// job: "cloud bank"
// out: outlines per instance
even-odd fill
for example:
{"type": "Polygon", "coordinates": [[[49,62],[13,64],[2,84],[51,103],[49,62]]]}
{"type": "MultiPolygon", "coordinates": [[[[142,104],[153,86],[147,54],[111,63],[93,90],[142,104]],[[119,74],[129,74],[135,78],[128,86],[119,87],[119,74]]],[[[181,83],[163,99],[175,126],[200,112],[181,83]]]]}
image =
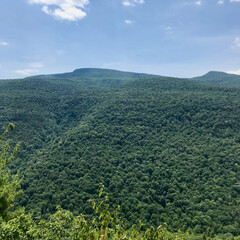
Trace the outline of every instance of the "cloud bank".
{"type": "Polygon", "coordinates": [[[87,15],[85,10],[87,5],[89,4],[89,0],[29,0],[29,3],[34,4],[38,4],[43,5],[42,10],[45,13],[56,18],[57,19],[61,20],[76,21],[82,19],[87,15]]]}

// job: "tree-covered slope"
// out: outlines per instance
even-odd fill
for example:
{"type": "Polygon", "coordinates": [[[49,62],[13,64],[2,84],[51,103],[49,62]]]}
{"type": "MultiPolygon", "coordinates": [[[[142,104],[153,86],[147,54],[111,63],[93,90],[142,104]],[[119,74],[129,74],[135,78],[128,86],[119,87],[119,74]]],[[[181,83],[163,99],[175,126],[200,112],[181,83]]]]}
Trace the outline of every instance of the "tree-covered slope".
{"type": "Polygon", "coordinates": [[[108,97],[107,89],[132,80],[138,77],[143,77],[147,74],[141,74],[102,69],[78,69],[72,73],[49,75],[30,77],[24,79],[0,81],[0,100],[1,104],[0,113],[0,127],[4,128],[9,122],[15,122],[16,128],[12,136],[15,141],[22,141],[22,144],[29,148],[33,149],[40,148],[44,142],[50,140],[67,129],[75,126],[86,113],[88,113],[95,104],[102,101],[108,97]]]}
{"type": "Polygon", "coordinates": [[[230,74],[223,72],[211,71],[204,75],[199,77],[192,78],[192,80],[194,80],[204,82],[210,84],[214,84],[219,85],[225,87],[239,88],[240,86],[240,75],[230,74]]]}
{"type": "Polygon", "coordinates": [[[115,70],[106,69],[92,68],[80,68],[82,69],[77,69],[72,72],[67,73],[48,75],[44,75],[47,76],[51,76],[57,78],[70,78],[74,77],[85,78],[109,78],[113,79],[115,78],[119,78],[123,79],[124,78],[133,79],[142,78],[148,76],[152,76],[149,74],[137,73],[127,72],[115,70]]]}
{"type": "Polygon", "coordinates": [[[157,76],[153,75],[141,73],[126,72],[115,70],[108,69],[90,68],[83,68],[81,69],[77,69],[72,72],[66,73],[46,75],[33,76],[32,78],[54,80],[64,79],[69,81],[69,80],[82,87],[89,88],[103,88],[117,86],[125,82],[127,82],[136,79],[151,77],[156,77],[157,76]]]}
{"type": "Polygon", "coordinates": [[[146,229],[145,232],[141,230],[141,226],[132,225],[130,229],[125,227],[124,220],[119,219],[118,213],[119,207],[110,207],[108,197],[104,192],[104,187],[103,185],[99,191],[99,199],[97,202],[93,201],[91,202],[94,212],[91,217],[91,219],[86,220],[82,213],[78,216],[74,216],[72,212],[61,209],[58,205],[57,211],[49,216],[47,220],[39,216],[36,218],[30,213],[26,213],[24,208],[20,208],[15,211],[12,210],[14,199],[23,191],[19,190],[22,179],[19,179],[18,175],[11,175],[10,171],[6,171],[6,166],[13,159],[19,148],[19,144],[17,144],[12,152],[10,149],[9,143],[6,139],[6,137],[14,128],[14,124],[10,123],[4,133],[0,135],[0,238],[6,240],[16,240],[40,240],[45,239],[52,240],[61,239],[70,240],[89,239],[93,240],[106,239],[120,239],[139,240],[148,239],[155,240],[159,239],[164,240],[185,240],[189,239],[197,240],[196,236],[182,233],[181,232],[171,233],[167,231],[166,227],[160,226],[157,228],[153,227],[146,229]]]}
{"type": "Polygon", "coordinates": [[[44,143],[48,142],[54,137],[66,129],[73,126],[88,112],[91,107],[101,100],[100,94],[97,89],[87,89],[78,84],[78,85],[71,81],[61,80],[35,79],[27,79],[15,80],[0,82],[0,99],[1,103],[0,114],[0,126],[2,127],[6,126],[8,122],[15,122],[16,128],[12,136],[15,142],[20,141],[22,142],[22,148],[28,152],[42,147],[44,143]]]}
{"type": "MultiPolygon", "coordinates": [[[[239,205],[240,201],[239,166],[240,140],[239,136],[240,126],[239,122],[240,112],[240,95],[237,90],[220,88],[188,80],[159,77],[132,80],[111,88],[101,89],[99,97],[89,109],[71,125],[72,119],[70,115],[62,114],[60,118],[69,120],[64,124],[67,128],[52,137],[48,144],[44,145],[30,156],[28,164],[23,173],[25,177],[23,183],[24,194],[19,200],[19,205],[24,205],[28,209],[44,215],[54,211],[57,204],[72,211],[76,214],[82,212],[88,215],[93,212],[87,200],[97,198],[100,183],[104,184],[112,202],[121,204],[121,214],[130,224],[140,219],[147,225],[158,225],[166,222],[170,230],[175,230],[179,228],[183,230],[192,229],[197,233],[207,231],[213,233],[225,233],[240,234],[240,220],[239,205]]],[[[77,116],[81,113],[83,106],[76,100],[74,107],[77,116]]],[[[93,97],[99,96],[93,93],[93,97]]],[[[90,94],[92,90],[85,95],[90,94]]]]}

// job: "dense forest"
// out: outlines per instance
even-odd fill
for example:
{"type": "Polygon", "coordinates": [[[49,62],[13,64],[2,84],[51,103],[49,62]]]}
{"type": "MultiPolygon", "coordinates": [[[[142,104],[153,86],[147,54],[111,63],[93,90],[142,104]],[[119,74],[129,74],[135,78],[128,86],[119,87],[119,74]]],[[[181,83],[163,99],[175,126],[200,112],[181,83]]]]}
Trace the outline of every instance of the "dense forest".
{"type": "MultiPolygon", "coordinates": [[[[75,240],[73,239],[80,240],[117,239],[133,239],[137,240],[150,239],[159,239],[166,240],[170,239],[174,240],[197,239],[194,235],[185,234],[180,231],[176,233],[171,233],[167,231],[166,226],[161,225],[157,228],[152,227],[143,232],[141,229],[143,225],[140,221],[137,227],[136,223],[130,227],[132,228],[127,228],[124,222],[119,218],[118,214],[120,206],[109,206],[108,196],[105,194],[103,184],[99,192],[99,201],[90,200],[93,211],[90,221],[85,219],[84,215],[75,216],[70,211],[64,210],[61,207],[57,206],[57,211],[46,220],[40,217],[35,217],[30,213],[26,213],[24,208],[19,208],[13,212],[13,204],[16,197],[20,195],[23,191],[19,190],[22,179],[19,178],[19,174],[11,175],[10,171],[6,171],[6,167],[16,155],[19,149],[19,144],[15,145],[14,150],[10,150],[9,141],[6,141],[6,136],[15,128],[14,124],[10,123],[3,133],[0,137],[0,239],[9,240],[39,240],[43,239],[48,240],[64,239],[75,240]]],[[[206,234],[202,236],[206,239],[206,234]]]]}
{"type": "Polygon", "coordinates": [[[211,71],[206,74],[202,76],[193,78],[191,79],[194,80],[211,84],[214,84],[219,85],[224,87],[239,88],[240,86],[240,77],[239,75],[231,74],[224,73],[224,72],[211,71]]]}
{"type": "Polygon", "coordinates": [[[212,72],[200,78],[190,79],[182,79],[101,69],[79,69],[71,73],[31,77],[25,79],[0,81],[0,125],[3,130],[11,121],[17,127],[9,135],[12,147],[19,142],[21,146],[17,155],[7,166],[13,174],[19,171],[23,193],[15,202],[15,210],[22,206],[35,217],[40,217],[45,221],[53,216],[57,206],[72,212],[73,216],[83,215],[88,222],[95,212],[88,200],[99,201],[99,190],[103,183],[109,206],[120,205],[119,217],[124,220],[126,229],[131,229],[132,225],[142,221],[142,232],[165,224],[170,232],[182,231],[197,235],[204,234],[204,239],[221,235],[220,239],[232,239],[240,234],[240,114],[240,96],[238,76],[212,72]]]}

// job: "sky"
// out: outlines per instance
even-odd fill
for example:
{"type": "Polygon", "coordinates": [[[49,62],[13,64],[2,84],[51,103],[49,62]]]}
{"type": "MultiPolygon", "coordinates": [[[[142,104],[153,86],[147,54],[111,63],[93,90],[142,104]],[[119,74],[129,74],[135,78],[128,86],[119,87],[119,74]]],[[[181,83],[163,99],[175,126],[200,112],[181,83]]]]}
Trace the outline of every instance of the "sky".
{"type": "Polygon", "coordinates": [[[222,71],[231,73],[240,74],[240,0],[0,0],[0,79],[21,78],[33,75],[70,72],[75,69],[93,67],[114,69],[126,71],[150,73],[167,76],[182,77],[190,77],[203,75],[209,71],[222,71]]]}

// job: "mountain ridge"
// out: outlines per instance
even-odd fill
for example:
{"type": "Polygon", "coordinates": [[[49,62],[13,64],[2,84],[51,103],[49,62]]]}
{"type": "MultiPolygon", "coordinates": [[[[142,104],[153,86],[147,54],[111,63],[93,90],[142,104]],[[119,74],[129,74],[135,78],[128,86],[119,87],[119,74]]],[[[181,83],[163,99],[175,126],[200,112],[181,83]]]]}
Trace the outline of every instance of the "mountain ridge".
{"type": "Polygon", "coordinates": [[[154,76],[159,76],[157,75],[142,73],[132,72],[126,71],[122,71],[113,69],[97,68],[79,68],[77,69],[76,69],[71,72],[62,73],[52,74],[41,75],[31,76],[27,78],[39,78],[43,77],[66,78],[78,77],[95,78],[107,77],[116,78],[138,78],[154,76]]]}
{"type": "MultiPolygon", "coordinates": [[[[45,74],[30,76],[22,79],[40,79],[71,80],[76,80],[83,79],[87,80],[92,79],[95,85],[94,80],[115,81],[117,85],[122,82],[126,80],[134,79],[145,78],[159,77],[184,79],[201,82],[208,84],[214,85],[218,85],[222,87],[228,87],[233,88],[235,87],[240,88],[240,75],[234,74],[218,71],[210,71],[203,75],[191,78],[177,77],[164,76],[155,74],[141,73],[111,69],[99,68],[79,68],[70,72],[50,74],[45,74]]],[[[1,79],[0,81],[2,82],[4,81],[15,80],[17,79],[1,79]]]]}
{"type": "Polygon", "coordinates": [[[226,72],[213,71],[209,71],[209,72],[201,76],[197,77],[191,78],[191,80],[200,81],[209,84],[214,84],[219,85],[225,87],[240,87],[240,75],[226,73],[226,72]]]}
{"type": "MultiPolygon", "coordinates": [[[[158,77],[175,78],[173,77],[152,74],[124,71],[112,69],[98,68],[78,68],[71,72],[51,74],[39,75],[27,77],[28,78],[34,78],[41,79],[39,78],[66,79],[77,79],[82,78],[89,79],[93,79],[97,80],[98,79],[113,80],[117,80],[121,79],[122,81],[128,79],[148,78],[153,77],[158,77]]],[[[186,79],[201,82],[208,84],[217,85],[224,87],[235,87],[240,88],[240,75],[225,73],[227,72],[215,71],[210,71],[202,76],[192,77],[194,78],[174,77],[180,79],[186,79]]]]}

